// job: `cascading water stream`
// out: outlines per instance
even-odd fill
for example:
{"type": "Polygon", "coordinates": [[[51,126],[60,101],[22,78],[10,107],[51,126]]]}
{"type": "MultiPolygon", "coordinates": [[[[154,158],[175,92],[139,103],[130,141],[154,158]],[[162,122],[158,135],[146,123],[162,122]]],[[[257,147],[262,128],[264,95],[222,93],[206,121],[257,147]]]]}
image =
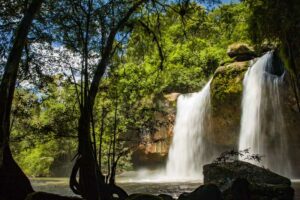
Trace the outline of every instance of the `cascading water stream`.
{"type": "Polygon", "coordinates": [[[258,154],[263,156],[261,164],[266,167],[280,174],[286,175],[290,175],[290,169],[287,148],[287,140],[285,130],[285,125],[282,112],[280,96],[280,88],[284,75],[283,66],[280,64],[275,66],[273,62],[273,52],[269,52],[257,60],[257,61],[253,66],[249,68],[245,75],[243,83],[244,88],[243,92],[242,109],[242,114],[240,134],[239,145],[239,150],[250,148],[250,153],[258,154]],[[281,73],[274,75],[279,71],[281,73]]]}
{"type": "Polygon", "coordinates": [[[210,161],[210,152],[208,152],[206,148],[207,146],[203,138],[206,126],[206,121],[209,115],[210,105],[210,80],[200,92],[184,95],[180,95],[177,101],[177,109],[175,125],[173,130],[174,132],[173,140],[169,151],[166,169],[166,174],[169,180],[196,180],[202,178],[202,166],[210,161]]]}

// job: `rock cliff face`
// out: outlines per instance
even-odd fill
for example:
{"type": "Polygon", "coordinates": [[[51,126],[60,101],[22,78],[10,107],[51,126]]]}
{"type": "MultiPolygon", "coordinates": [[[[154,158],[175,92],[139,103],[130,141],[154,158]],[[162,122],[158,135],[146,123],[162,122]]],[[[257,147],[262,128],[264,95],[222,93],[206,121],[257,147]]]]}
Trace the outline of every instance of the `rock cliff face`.
{"type": "Polygon", "coordinates": [[[286,130],[285,134],[287,134],[288,141],[289,147],[289,154],[291,162],[292,168],[292,173],[293,177],[295,177],[299,178],[300,176],[300,170],[299,172],[300,164],[299,156],[300,150],[300,113],[298,110],[295,96],[289,75],[287,74],[285,78],[285,84],[283,90],[282,98],[283,108],[283,112],[286,128],[285,126],[286,130]]]}
{"type": "Polygon", "coordinates": [[[156,102],[154,102],[158,104],[159,110],[154,113],[155,128],[154,126],[155,132],[146,134],[142,139],[142,141],[139,146],[137,150],[133,152],[132,157],[133,168],[148,167],[153,168],[165,165],[166,160],[173,133],[173,128],[175,120],[176,107],[176,103],[177,97],[181,94],[177,93],[172,93],[164,96],[164,98],[160,99],[156,102]]]}
{"type": "Polygon", "coordinates": [[[238,140],[240,126],[241,112],[241,100],[243,87],[243,83],[242,85],[244,75],[249,66],[249,62],[246,61],[242,62],[236,62],[223,66],[219,67],[214,74],[211,84],[211,103],[212,109],[211,120],[210,118],[211,124],[210,129],[207,137],[213,144],[220,145],[230,148],[235,148],[238,140]]]}
{"type": "Polygon", "coordinates": [[[213,145],[220,146],[224,149],[228,149],[237,148],[240,128],[241,112],[241,104],[243,89],[243,83],[244,75],[250,65],[250,60],[254,59],[255,55],[253,48],[246,44],[240,43],[234,43],[228,47],[227,53],[230,58],[232,58],[232,63],[228,63],[217,68],[213,76],[211,84],[211,104],[212,108],[210,121],[211,125],[206,136],[213,145]]]}
{"type": "MultiPolygon", "coordinates": [[[[205,137],[211,145],[215,145],[219,147],[220,151],[227,149],[237,148],[239,136],[241,115],[241,104],[243,89],[243,83],[244,75],[250,65],[251,60],[255,54],[251,48],[243,44],[235,44],[228,49],[228,53],[232,59],[232,63],[228,63],[221,66],[215,71],[211,84],[211,114],[208,126],[209,127],[205,137]]],[[[148,136],[140,146],[138,150],[133,153],[134,166],[152,166],[163,165],[166,160],[173,133],[172,132],[175,119],[176,109],[176,100],[179,95],[178,93],[167,94],[159,103],[163,109],[155,114],[155,120],[157,121],[156,132],[148,136]]],[[[297,156],[300,152],[300,113],[297,107],[292,85],[288,73],[286,73],[282,93],[283,114],[286,126],[286,132],[281,134],[288,134],[288,139],[292,165],[294,169],[300,166],[300,161],[297,156]]],[[[294,170],[293,177],[300,177],[300,170],[294,170]]]]}
{"type": "MultiPolygon", "coordinates": [[[[212,124],[208,128],[206,138],[211,144],[219,147],[220,151],[236,147],[239,133],[241,113],[241,108],[242,84],[244,75],[249,65],[249,61],[244,61],[240,62],[234,62],[218,68],[214,74],[211,84],[211,94],[212,114],[207,124],[212,124]]],[[[132,159],[134,167],[152,167],[163,166],[166,160],[173,133],[173,128],[175,120],[176,108],[176,101],[180,93],[172,93],[164,96],[166,97],[158,102],[161,106],[161,112],[156,112],[154,116],[156,123],[155,132],[147,135],[143,138],[143,142],[139,146],[139,147],[132,155],[132,159]]]]}

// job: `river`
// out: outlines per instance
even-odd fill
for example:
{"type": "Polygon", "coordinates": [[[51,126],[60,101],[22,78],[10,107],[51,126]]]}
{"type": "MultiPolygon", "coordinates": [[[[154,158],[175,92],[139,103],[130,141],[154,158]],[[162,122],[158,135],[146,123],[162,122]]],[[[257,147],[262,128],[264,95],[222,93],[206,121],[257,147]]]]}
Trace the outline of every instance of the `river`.
{"type": "MultiPolygon", "coordinates": [[[[193,182],[175,182],[169,183],[165,182],[161,183],[141,182],[125,182],[121,180],[118,184],[120,186],[124,189],[130,194],[135,193],[147,193],[156,195],[161,194],[168,194],[176,198],[180,194],[184,192],[190,192],[192,191],[201,185],[201,183],[193,182]]],[[[33,186],[36,191],[41,191],[53,193],[68,196],[74,196],[68,185],[68,178],[31,178],[31,182],[33,186]]],[[[295,190],[295,200],[300,200],[300,180],[292,180],[292,186],[295,190]]]]}

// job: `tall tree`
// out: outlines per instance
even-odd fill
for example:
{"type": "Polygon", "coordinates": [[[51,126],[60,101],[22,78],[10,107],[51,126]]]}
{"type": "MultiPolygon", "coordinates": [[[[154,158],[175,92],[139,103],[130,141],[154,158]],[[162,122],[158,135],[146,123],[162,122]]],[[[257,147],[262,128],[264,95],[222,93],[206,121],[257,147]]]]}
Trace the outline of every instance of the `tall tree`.
{"type": "MultiPolygon", "coordinates": [[[[107,39],[103,42],[104,46],[103,46],[101,54],[101,58],[97,66],[89,88],[85,87],[84,95],[85,97],[82,103],[81,113],[79,121],[78,133],[79,141],[79,145],[78,152],[79,156],[76,162],[79,166],[79,188],[78,188],[81,193],[81,195],[89,200],[106,199],[111,199],[114,192],[113,190],[118,187],[112,185],[108,186],[105,183],[104,177],[99,170],[91,141],[91,133],[90,129],[92,120],[91,117],[91,113],[93,113],[93,109],[100,82],[103,75],[105,71],[109,64],[111,56],[113,52],[114,48],[115,37],[120,30],[123,29],[132,14],[138,10],[141,5],[147,1],[145,0],[138,0],[131,5],[127,7],[122,17],[116,22],[110,30],[108,34],[107,39]]],[[[122,192],[117,192],[120,198],[124,199],[127,195],[122,192]]]]}
{"type": "Polygon", "coordinates": [[[11,49],[5,66],[4,73],[1,81],[0,90],[0,143],[1,147],[0,152],[0,195],[2,199],[9,200],[21,200],[25,198],[27,194],[33,191],[33,190],[29,181],[25,174],[22,171],[14,160],[11,153],[9,145],[10,129],[10,118],[12,103],[17,77],[18,71],[23,49],[25,45],[28,34],[32,23],[35,16],[39,11],[42,4],[42,0],[33,0],[29,5],[16,31],[14,40],[13,45],[11,49]]]}

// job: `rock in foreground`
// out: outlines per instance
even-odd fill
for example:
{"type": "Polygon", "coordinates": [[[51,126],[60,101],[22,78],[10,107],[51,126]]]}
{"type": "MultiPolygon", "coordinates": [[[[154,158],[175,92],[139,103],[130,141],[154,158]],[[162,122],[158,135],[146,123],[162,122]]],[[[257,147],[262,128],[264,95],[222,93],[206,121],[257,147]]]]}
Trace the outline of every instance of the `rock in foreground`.
{"type": "Polygon", "coordinates": [[[149,194],[145,194],[137,193],[136,194],[132,194],[127,197],[126,200],[165,200],[161,197],[149,194]]]}
{"type": "Polygon", "coordinates": [[[266,169],[246,162],[240,161],[233,161],[235,162],[214,163],[203,166],[204,184],[214,184],[218,186],[222,192],[224,200],[234,199],[265,200],[273,199],[280,200],[292,200],[294,195],[294,191],[291,187],[291,181],[287,178],[279,175],[266,169]],[[237,198],[237,196],[242,196],[242,198],[237,198]]]}
{"type": "Polygon", "coordinates": [[[221,200],[222,198],[221,192],[217,186],[213,184],[206,184],[208,185],[203,185],[197,188],[197,189],[190,193],[184,193],[179,196],[178,200],[221,200]]]}

